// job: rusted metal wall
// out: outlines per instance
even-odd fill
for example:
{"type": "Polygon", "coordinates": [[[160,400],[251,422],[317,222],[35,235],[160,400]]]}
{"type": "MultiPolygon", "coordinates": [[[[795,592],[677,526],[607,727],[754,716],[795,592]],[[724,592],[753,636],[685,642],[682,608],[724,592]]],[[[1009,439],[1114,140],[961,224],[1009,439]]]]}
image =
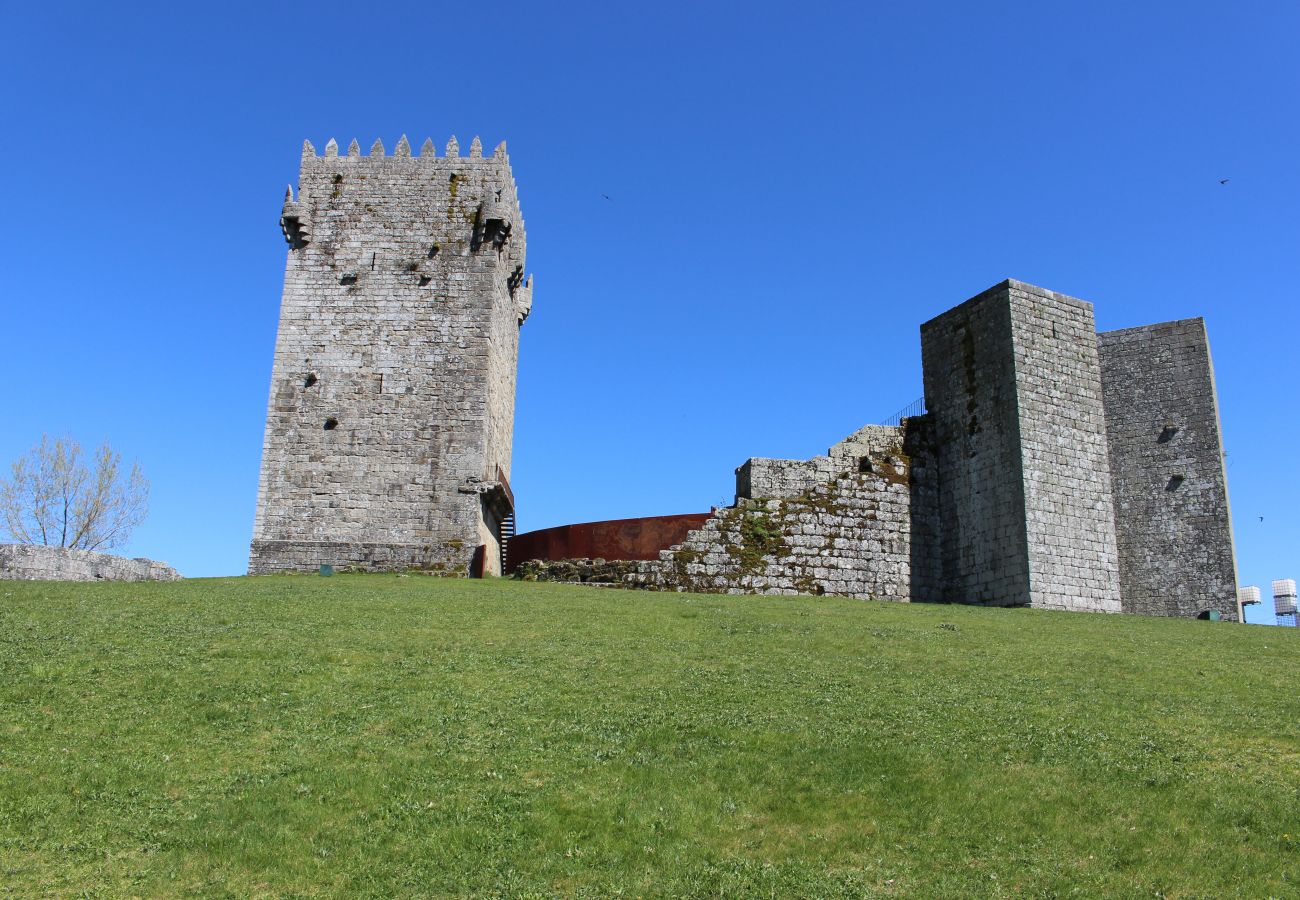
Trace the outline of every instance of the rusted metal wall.
{"type": "Polygon", "coordinates": [[[691,529],[700,528],[712,513],[687,514],[604,521],[566,525],[519,534],[509,540],[506,572],[511,572],[524,561],[593,558],[612,560],[656,560],[660,551],[683,541],[691,529]]]}

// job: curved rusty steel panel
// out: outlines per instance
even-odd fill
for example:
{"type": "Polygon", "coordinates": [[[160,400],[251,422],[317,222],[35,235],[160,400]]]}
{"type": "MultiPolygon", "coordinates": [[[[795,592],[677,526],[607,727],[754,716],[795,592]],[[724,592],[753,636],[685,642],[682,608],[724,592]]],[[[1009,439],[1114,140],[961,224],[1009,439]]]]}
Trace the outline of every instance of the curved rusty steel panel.
{"type": "Polygon", "coordinates": [[[690,530],[701,527],[713,513],[695,513],[571,524],[533,531],[511,537],[508,542],[506,572],[511,572],[524,561],[593,558],[611,560],[655,560],[659,552],[683,541],[690,530]]]}

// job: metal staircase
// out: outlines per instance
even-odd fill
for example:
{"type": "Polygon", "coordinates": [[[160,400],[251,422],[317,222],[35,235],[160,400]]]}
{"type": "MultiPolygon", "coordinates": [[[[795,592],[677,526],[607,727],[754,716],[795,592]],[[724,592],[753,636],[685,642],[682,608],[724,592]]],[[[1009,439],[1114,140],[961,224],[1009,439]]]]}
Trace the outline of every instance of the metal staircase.
{"type": "Polygon", "coordinates": [[[516,527],[514,511],[510,510],[500,521],[498,532],[498,536],[500,551],[500,573],[505,576],[508,556],[508,545],[510,540],[516,534],[516,527]]]}

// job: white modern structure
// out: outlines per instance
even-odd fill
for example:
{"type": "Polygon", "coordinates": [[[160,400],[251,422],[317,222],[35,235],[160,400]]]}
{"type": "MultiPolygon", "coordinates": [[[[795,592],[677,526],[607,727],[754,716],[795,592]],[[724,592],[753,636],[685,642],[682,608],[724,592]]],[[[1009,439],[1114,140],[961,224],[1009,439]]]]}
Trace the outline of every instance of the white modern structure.
{"type": "Polygon", "coordinates": [[[1272,581],[1272,587],[1274,598],[1275,613],[1277,617],[1277,624],[1294,627],[1297,625],[1297,588],[1295,579],[1281,579],[1272,581]]]}

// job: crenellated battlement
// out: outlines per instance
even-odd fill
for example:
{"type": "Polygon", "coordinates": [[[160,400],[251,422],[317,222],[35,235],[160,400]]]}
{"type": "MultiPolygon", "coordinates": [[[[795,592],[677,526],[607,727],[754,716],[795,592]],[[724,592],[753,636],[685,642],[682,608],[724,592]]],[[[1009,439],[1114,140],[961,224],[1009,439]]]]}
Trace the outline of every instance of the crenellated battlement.
{"type": "MultiPolygon", "coordinates": [[[[504,203],[514,208],[513,219],[520,230],[525,224],[517,201],[518,187],[511,170],[505,141],[500,142],[490,156],[484,156],[481,139],[475,135],[470,144],[468,156],[462,156],[456,135],[449,137],[442,155],[438,154],[431,139],[426,138],[415,156],[407,136],[402,134],[390,155],[380,138],[373,142],[367,154],[363,155],[358,140],[351,140],[345,154],[340,154],[338,142],[332,136],[324,146],[324,154],[318,154],[310,139],[303,142],[300,171],[298,199],[288,198],[287,203],[307,204],[309,199],[301,195],[307,186],[308,175],[336,178],[350,171],[366,172],[369,165],[382,166],[392,174],[403,172],[415,178],[454,167],[480,185],[479,191],[509,187],[504,203]]],[[[311,216],[305,205],[302,211],[290,210],[287,215],[300,214],[305,222],[311,216]]],[[[474,191],[461,175],[458,191],[474,191]]],[[[502,201],[499,190],[494,202],[502,201]]]]}
{"type": "Polygon", "coordinates": [[[457,159],[463,161],[495,161],[510,164],[505,141],[500,142],[490,156],[484,156],[481,139],[477,136],[472,139],[468,156],[461,156],[458,139],[453,134],[445,146],[444,154],[439,156],[431,139],[427,138],[421,145],[418,154],[414,154],[407,136],[403,134],[399,139],[392,154],[388,154],[381,139],[375,139],[367,154],[363,156],[358,141],[353,138],[344,154],[340,154],[338,142],[332,136],[324,146],[324,153],[318,154],[311,140],[303,140],[302,159],[336,159],[343,160],[369,158],[428,160],[433,159],[457,159]]]}

